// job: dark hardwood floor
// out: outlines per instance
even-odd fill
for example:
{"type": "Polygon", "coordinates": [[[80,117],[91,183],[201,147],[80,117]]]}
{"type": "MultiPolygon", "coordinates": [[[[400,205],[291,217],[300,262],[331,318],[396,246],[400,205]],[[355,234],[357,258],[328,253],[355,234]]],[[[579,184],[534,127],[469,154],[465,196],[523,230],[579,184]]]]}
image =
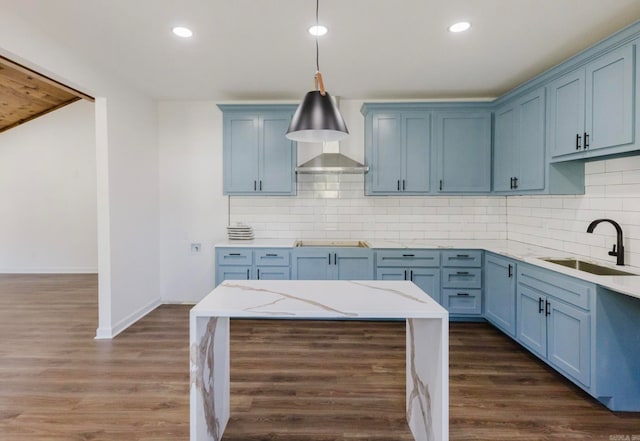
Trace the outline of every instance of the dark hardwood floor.
{"type": "MultiPolygon", "coordinates": [[[[93,340],[97,323],[97,277],[92,275],[0,275],[0,441],[61,440],[137,440],[188,441],[189,426],[188,305],[163,305],[112,341],[93,340]]],[[[232,321],[232,416],[223,441],[282,440],[291,441],[366,440],[411,440],[404,418],[404,323],[395,322],[357,322],[255,321],[232,321]]],[[[489,325],[452,323],[450,335],[450,440],[627,440],[640,439],[640,413],[612,413],[489,325]]]]}

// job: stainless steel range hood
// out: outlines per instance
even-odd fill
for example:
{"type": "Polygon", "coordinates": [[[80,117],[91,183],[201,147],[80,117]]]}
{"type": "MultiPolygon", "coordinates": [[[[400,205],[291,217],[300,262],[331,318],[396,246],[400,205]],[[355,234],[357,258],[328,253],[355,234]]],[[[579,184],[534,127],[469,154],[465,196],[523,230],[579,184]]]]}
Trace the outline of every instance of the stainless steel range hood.
{"type": "Polygon", "coordinates": [[[296,167],[296,173],[303,174],[341,173],[342,174],[362,174],[368,172],[369,167],[358,162],[340,153],[338,143],[325,143],[323,146],[323,153],[296,167]]]}

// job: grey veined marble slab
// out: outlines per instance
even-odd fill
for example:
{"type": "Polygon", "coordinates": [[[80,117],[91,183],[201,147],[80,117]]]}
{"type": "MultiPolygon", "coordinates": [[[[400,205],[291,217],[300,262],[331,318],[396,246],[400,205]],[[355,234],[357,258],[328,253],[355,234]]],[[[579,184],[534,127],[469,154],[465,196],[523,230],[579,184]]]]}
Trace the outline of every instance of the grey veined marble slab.
{"type": "Polygon", "coordinates": [[[448,378],[448,313],[427,294],[410,281],[300,281],[296,280],[276,281],[255,280],[251,281],[224,281],[190,311],[191,426],[191,441],[220,441],[230,415],[229,356],[229,319],[234,317],[316,319],[406,319],[406,407],[408,424],[416,441],[448,441],[448,405],[449,401],[448,378]]]}

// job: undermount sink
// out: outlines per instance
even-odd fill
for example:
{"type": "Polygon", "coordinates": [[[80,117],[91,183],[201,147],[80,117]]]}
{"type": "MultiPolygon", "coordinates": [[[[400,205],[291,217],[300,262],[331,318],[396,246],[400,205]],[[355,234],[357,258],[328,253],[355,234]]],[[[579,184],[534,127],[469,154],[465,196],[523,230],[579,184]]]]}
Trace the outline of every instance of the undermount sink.
{"type": "Polygon", "coordinates": [[[571,258],[561,259],[543,258],[542,260],[559,265],[596,275],[619,276],[625,275],[632,276],[637,276],[637,274],[627,272],[604,266],[581,260],[571,258]]]}
{"type": "Polygon", "coordinates": [[[295,242],[295,247],[348,247],[365,248],[369,248],[369,244],[365,241],[351,240],[299,240],[295,242]]]}

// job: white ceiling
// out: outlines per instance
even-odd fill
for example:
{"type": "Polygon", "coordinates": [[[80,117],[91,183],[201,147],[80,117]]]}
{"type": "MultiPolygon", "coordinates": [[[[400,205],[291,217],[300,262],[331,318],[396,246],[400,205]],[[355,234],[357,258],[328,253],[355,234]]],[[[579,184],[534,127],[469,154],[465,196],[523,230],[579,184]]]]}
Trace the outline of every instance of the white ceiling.
{"type": "MultiPolygon", "coordinates": [[[[352,99],[480,98],[497,96],[640,18],[640,0],[320,0],[320,22],[329,27],[329,33],[320,39],[320,64],[328,91],[334,95],[352,99]],[[474,26],[466,34],[450,34],[447,26],[460,19],[470,20],[474,26]]],[[[156,98],[233,100],[298,99],[311,88],[315,65],[314,39],[305,31],[315,20],[315,0],[0,0],[0,10],[14,13],[78,54],[113,71],[156,98]],[[195,34],[191,40],[182,40],[172,35],[171,27],[179,24],[190,26],[195,34]]]]}

